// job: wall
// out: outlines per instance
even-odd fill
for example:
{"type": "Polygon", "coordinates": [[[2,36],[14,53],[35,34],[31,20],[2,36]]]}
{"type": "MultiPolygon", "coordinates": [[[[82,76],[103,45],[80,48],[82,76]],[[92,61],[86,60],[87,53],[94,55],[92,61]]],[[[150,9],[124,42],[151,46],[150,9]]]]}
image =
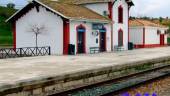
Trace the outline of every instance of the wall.
{"type": "Polygon", "coordinates": [[[132,42],[134,44],[138,44],[142,45],[143,43],[143,27],[130,27],[129,30],[130,42],[132,42]]]}
{"type": "Polygon", "coordinates": [[[52,54],[56,54],[60,55],[63,54],[63,23],[62,19],[58,16],[46,10],[45,8],[41,7],[40,6],[40,10],[38,13],[35,8],[34,8],[28,12],[28,13],[23,16],[18,20],[16,22],[16,46],[17,48],[22,47],[35,47],[35,34],[31,32],[29,32],[32,25],[36,25],[43,26],[44,24],[45,28],[45,29],[43,33],[38,36],[38,46],[51,46],[51,50],[52,54]]]}
{"type": "Polygon", "coordinates": [[[103,13],[104,11],[108,11],[108,3],[97,3],[95,4],[84,4],[84,6],[102,15],[105,15],[103,13]]]}
{"type": "MultiPolygon", "coordinates": [[[[157,32],[158,28],[161,32],[161,34],[165,34],[165,29],[152,27],[147,27],[145,33],[145,42],[146,46],[148,44],[160,44],[160,35],[157,34],[157,32]]],[[[165,35],[165,44],[167,44],[167,35],[165,35]]]]}
{"type": "Polygon", "coordinates": [[[128,48],[128,4],[124,1],[126,0],[118,0],[118,2],[117,0],[113,6],[113,13],[112,11],[113,15],[112,13],[114,23],[113,26],[113,46],[119,45],[118,44],[118,33],[119,29],[122,29],[123,30],[124,40],[123,39],[124,46],[123,46],[126,51],[128,48]],[[123,24],[118,23],[118,8],[121,4],[123,8],[123,13],[124,11],[123,16],[123,24]]]}
{"type": "Polygon", "coordinates": [[[160,35],[157,34],[157,28],[147,27],[145,30],[145,42],[146,46],[148,44],[160,44],[160,35]]]}
{"type": "MultiPolygon", "coordinates": [[[[86,23],[79,21],[71,21],[70,24],[70,44],[74,44],[76,46],[75,50],[77,51],[77,36],[76,38],[77,34],[76,36],[77,32],[76,27],[82,24],[86,29],[86,34],[85,32],[86,36],[86,53],[90,53],[90,49],[88,48],[93,47],[99,47],[99,43],[96,43],[96,39],[100,40],[99,39],[99,36],[96,36],[96,37],[92,35],[92,23],[90,22],[86,22],[86,23]]],[[[107,36],[107,43],[106,43],[108,53],[110,50],[111,52],[111,28],[109,24],[105,24],[105,28],[107,29],[107,34],[106,32],[107,36]]]]}

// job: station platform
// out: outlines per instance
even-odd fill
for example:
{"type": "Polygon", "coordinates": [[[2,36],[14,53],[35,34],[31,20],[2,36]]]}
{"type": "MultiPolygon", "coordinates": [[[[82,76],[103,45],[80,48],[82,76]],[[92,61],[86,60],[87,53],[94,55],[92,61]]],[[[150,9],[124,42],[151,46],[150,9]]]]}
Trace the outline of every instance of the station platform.
{"type": "MultiPolygon", "coordinates": [[[[41,82],[41,86],[43,82],[55,80],[55,85],[56,86],[58,86],[57,88],[60,88],[59,87],[58,83],[59,82],[63,81],[62,83],[73,80],[68,78],[70,77],[74,77],[74,76],[78,77],[80,75],[90,73],[94,73],[93,75],[100,71],[109,69],[107,70],[111,71],[118,70],[122,68],[124,68],[128,66],[135,66],[138,64],[146,64],[148,60],[149,61],[151,60],[153,61],[161,59],[166,58],[170,59],[170,47],[163,47],[159,48],[139,49],[129,51],[113,52],[109,53],[89,54],[83,55],[85,54],[73,56],[55,56],[33,57],[22,58],[8,59],[1,59],[0,62],[0,94],[4,94],[5,90],[16,90],[10,92],[17,92],[17,88],[22,87],[23,89],[18,91],[22,91],[26,92],[20,94],[34,94],[26,91],[30,90],[30,86],[36,84],[36,85],[41,82]],[[24,86],[29,86],[29,88],[27,87],[24,86]]],[[[43,90],[45,91],[46,89],[41,89],[36,86],[35,90],[37,90],[34,92],[41,95],[43,90]]],[[[88,81],[78,82],[81,83],[86,82],[86,83],[91,80],[89,78],[88,81]]],[[[93,77],[93,79],[91,83],[96,83],[93,77]]],[[[54,87],[54,85],[52,88],[48,87],[47,89],[49,90],[54,87]]],[[[76,80],[80,79],[81,77],[80,78],[76,78],[76,80]]],[[[23,96],[29,96],[27,95],[20,95],[23,96]]],[[[13,95],[8,95],[10,96],[14,95],[11,93],[9,93],[13,95]]],[[[66,84],[68,85],[67,87],[71,85],[66,84]]],[[[102,73],[98,73],[101,74],[102,76],[102,73]]],[[[45,92],[48,93],[49,95],[49,92],[45,92]]],[[[16,93],[14,94],[17,96],[16,93]]],[[[62,87],[64,87],[63,84],[62,87]]],[[[76,82],[71,82],[74,83],[76,82]]],[[[61,88],[61,83],[60,86],[61,88]]]]}

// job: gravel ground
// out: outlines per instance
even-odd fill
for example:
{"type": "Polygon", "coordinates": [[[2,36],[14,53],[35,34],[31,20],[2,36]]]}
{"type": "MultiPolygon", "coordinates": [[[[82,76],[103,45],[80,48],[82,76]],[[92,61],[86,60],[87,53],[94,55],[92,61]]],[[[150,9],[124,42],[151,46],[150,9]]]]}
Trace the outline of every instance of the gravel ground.
{"type": "MultiPolygon", "coordinates": [[[[162,78],[153,82],[149,82],[144,85],[141,85],[137,87],[135,87],[124,92],[121,92],[123,93],[115,96],[169,96],[170,96],[170,76],[168,77],[162,78]]],[[[114,96],[116,95],[112,95],[114,96]]]]}

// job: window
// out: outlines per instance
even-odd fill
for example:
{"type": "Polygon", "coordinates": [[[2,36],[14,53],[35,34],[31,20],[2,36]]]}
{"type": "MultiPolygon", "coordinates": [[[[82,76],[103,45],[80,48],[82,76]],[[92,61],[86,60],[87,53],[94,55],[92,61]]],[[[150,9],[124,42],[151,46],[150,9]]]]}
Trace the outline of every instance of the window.
{"type": "Polygon", "coordinates": [[[161,30],[157,30],[157,34],[160,35],[161,34],[161,30]]]}
{"type": "Polygon", "coordinates": [[[118,11],[118,23],[123,23],[123,10],[122,6],[119,6],[118,11]]]}
{"type": "Polygon", "coordinates": [[[108,14],[109,16],[108,11],[103,11],[103,15],[106,16],[108,16],[108,14]]]}

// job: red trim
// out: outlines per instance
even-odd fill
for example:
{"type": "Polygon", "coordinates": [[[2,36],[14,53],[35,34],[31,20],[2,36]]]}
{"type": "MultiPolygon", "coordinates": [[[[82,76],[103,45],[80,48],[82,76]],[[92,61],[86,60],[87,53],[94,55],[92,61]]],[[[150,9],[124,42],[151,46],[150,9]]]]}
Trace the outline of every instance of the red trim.
{"type": "Polygon", "coordinates": [[[143,45],[145,45],[145,28],[143,28],[143,45]]]}
{"type": "Polygon", "coordinates": [[[63,38],[63,54],[66,55],[68,54],[68,47],[70,46],[68,46],[70,42],[70,24],[69,20],[64,20],[63,25],[64,23],[64,25],[63,29],[64,27],[63,31],[64,29],[63,38]]]}
{"type": "Polygon", "coordinates": [[[16,49],[16,22],[14,21],[12,26],[13,36],[13,48],[16,49]]]}
{"type": "MultiPolygon", "coordinates": [[[[81,24],[80,25],[76,27],[76,32],[77,30],[76,34],[77,40],[76,39],[77,48],[77,52],[75,53],[78,53],[78,28],[84,28],[86,31],[86,27],[81,24]]],[[[86,33],[85,31],[83,35],[84,37],[84,41],[83,39],[84,45],[82,46],[84,46],[83,50],[85,54],[86,52],[86,33]]]]}
{"type": "MultiPolygon", "coordinates": [[[[113,2],[109,2],[108,5],[109,17],[112,21],[113,23],[113,5],[114,3],[113,2]]],[[[111,49],[113,52],[113,25],[111,25],[111,49]]]]}
{"type": "Polygon", "coordinates": [[[136,48],[149,48],[160,47],[164,47],[169,45],[165,45],[155,44],[147,44],[143,45],[141,44],[137,44],[133,46],[136,48]]]}
{"type": "Polygon", "coordinates": [[[106,29],[105,36],[105,51],[107,51],[107,31],[106,29]]]}
{"type": "Polygon", "coordinates": [[[129,7],[128,9],[128,42],[130,42],[130,34],[129,31],[130,33],[129,25],[130,21],[129,23],[129,7]]]}
{"type": "Polygon", "coordinates": [[[165,38],[164,34],[160,34],[160,45],[165,45],[165,38]]]}
{"type": "Polygon", "coordinates": [[[108,5],[109,15],[109,17],[112,21],[112,16],[113,6],[112,2],[109,2],[108,5]]]}
{"type": "MultiPolygon", "coordinates": [[[[122,46],[124,46],[124,34],[122,29],[121,30],[120,28],[118,32],[122,32],[122,40],[123,38],[122,42],[122,46]]],[[[118,34],[118,43],[119,43],[119,33],[118,34]]],[[[119,45],[119,44],[118,44],[118,45],[119,45]]]]}

